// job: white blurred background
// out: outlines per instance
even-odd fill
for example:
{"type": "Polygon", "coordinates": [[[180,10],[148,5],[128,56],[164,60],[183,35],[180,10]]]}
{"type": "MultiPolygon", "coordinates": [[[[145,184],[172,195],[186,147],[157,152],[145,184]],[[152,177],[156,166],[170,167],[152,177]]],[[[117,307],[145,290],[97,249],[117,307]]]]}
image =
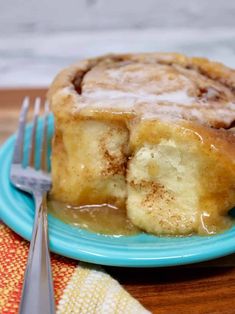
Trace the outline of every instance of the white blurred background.
{"type": "Polygon", "coordinates": [[[171,51],[182,52],[189,55],[204,56],[220,61],[235,68],[235,1],[229,0],[119,0],[36,0],[0,0],[0,87],[26,87],[31,86],[40,87],[47,86],[58,71],[63,67],[79,59],[110,52],[159,51],[171,51]]]}

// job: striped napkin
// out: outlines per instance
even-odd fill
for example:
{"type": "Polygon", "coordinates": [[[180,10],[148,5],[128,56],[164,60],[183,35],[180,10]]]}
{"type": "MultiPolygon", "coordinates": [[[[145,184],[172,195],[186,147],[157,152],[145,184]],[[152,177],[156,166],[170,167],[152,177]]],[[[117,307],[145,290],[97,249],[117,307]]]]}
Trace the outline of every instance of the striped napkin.
{"type": "MultiPolygon", "coordinates": [[[[68,314],[72,313],[87,314],[129,314],[145,314],[150,313],[135,299],[115,280],[104,271],[101,267],[68,259],[55,254],[51,254],[56,306],[58,314],[68,314]]],[[[3,224],[0,223],[0,313],[18,313],[21,291],[28,251],[28,243],[3,224]]]]}

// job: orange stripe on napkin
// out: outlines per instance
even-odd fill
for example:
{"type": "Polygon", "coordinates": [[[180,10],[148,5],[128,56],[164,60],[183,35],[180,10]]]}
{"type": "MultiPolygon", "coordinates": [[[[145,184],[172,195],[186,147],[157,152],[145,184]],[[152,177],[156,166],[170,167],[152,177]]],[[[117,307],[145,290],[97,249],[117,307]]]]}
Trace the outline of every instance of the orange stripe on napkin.
{"type": "MultiPolygon", "coordinates": [[[[0,303],[0,313],[17,313],[18,311],[25,268],[28,254],[28,243],[0,222],[0,296],[1,294],[0,303]]],[[[77,262],[52,254],[52,266],[54,285],[55,297],[57,305],[61,298],[64,290],[67,284],[75,270],[77,262]]]]}

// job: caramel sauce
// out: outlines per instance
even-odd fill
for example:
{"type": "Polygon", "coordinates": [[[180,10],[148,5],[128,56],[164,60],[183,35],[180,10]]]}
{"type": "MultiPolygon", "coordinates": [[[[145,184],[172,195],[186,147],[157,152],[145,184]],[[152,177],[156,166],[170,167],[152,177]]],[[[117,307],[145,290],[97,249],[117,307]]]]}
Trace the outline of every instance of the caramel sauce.
{"type": "Polygon", "coordinates": [[[133,225],[126,215],[126,210],[120,209],[116,207],[107,204],[97,205],[73,206],[50,199],[48,201],[48,213],[52,215],[56,218],[75,227],[76,227],[102,234],[115,236],[132,235],[140,233],[141,231],[140,229],[133,225]]]}
{"type": "MultiPolygon", "coordinates": [[[[118,208],[114,206],[106,204],[98,205],[72,206],[49,198],[48,203],[48,213],[60,220],[75,227],[84,229],[101,234],[116,236],[125,236],[138,234],[142,232],[139,228],[133,225],[126,215],[126,210],[118,208]]],[[[235,210],[234,214],[222,217],[213,217],[213,215],[205,212],[200,214],[200,224],[201,226],[198,231],[198,236],[206,236],[221,233],[227,230],[233,226],[235,222],[235,210]]],[[[174,235],[178,237],[183,235],[174,235]]],[[[195,234],[189,234],[190,236],[195,234]]]]}
{"type": "Polygon", "coordinates": [[[205,236],[217,234],[221,233],[227,230],[232,227],[234,223],[234,219],[230,216],[229,215],[225,216],[215,216],[211,213],[206,212],[202,212],[200,215],[200,227],[198,231],[198,235],[203,236],[205,236]]]}

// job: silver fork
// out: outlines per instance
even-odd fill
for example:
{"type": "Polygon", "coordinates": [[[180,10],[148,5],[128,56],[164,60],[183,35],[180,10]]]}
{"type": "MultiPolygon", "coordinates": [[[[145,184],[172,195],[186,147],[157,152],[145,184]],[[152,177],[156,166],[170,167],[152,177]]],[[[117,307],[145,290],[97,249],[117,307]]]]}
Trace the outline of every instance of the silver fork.
{"type": "Polygon", "coordinates": [[[40,151],[40,166],[37,170],[35,166],[36,142],[37,126],[41,100],[37,97],[34,103],[34,116],[30,143],[28,151],[28,160],[27,165],[23,165],[24,145],[25,128],[27,115],[30,103],[29,99],[27,96],[23,101],[19,119],[19,125],[10,172],[10,177],[12,184],[21,190],[29,193],[33,196],[35,204],[35,214],[34,223],[24,280],[19,313],[24,314],[51,314],[55,312],[53,285],[48,244],[47,217],[47,208],[46,204],[47,192],[51,186],[51,181],[47,159],[47,150],[48,116],[49,112],[47,103],[45,103],[45,113],[43,121],[43,133],[40,151]]]}

